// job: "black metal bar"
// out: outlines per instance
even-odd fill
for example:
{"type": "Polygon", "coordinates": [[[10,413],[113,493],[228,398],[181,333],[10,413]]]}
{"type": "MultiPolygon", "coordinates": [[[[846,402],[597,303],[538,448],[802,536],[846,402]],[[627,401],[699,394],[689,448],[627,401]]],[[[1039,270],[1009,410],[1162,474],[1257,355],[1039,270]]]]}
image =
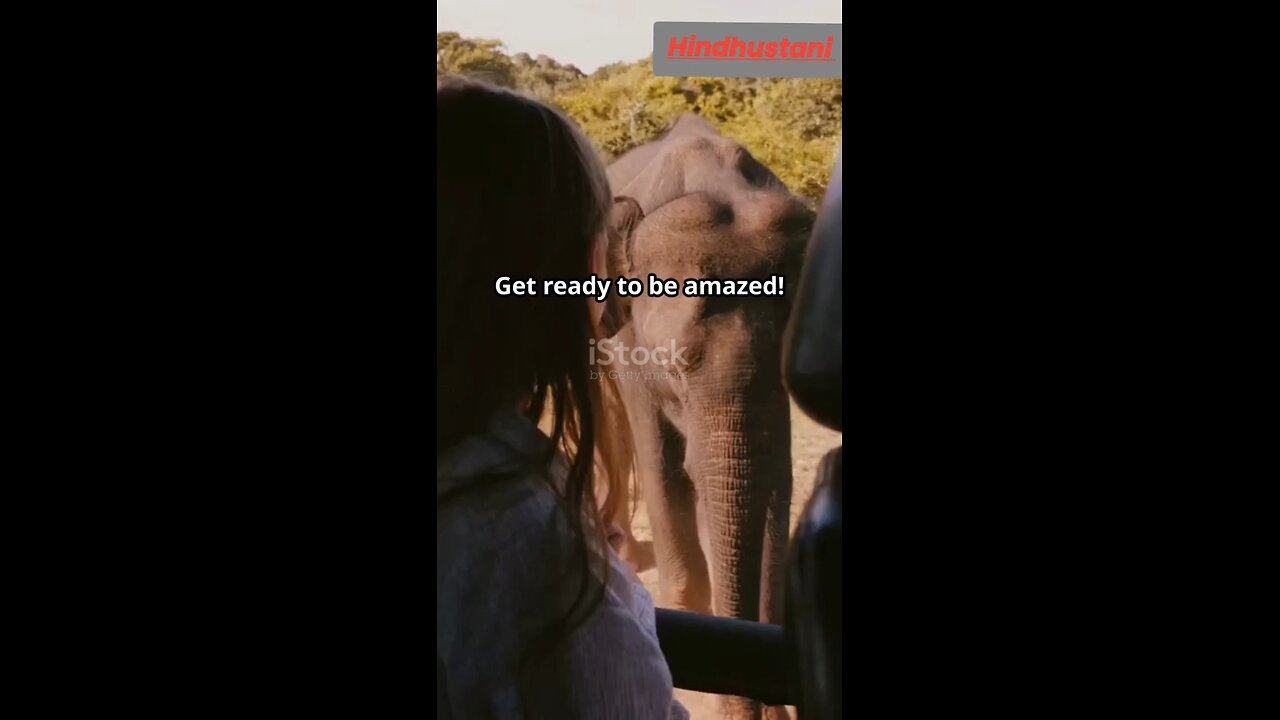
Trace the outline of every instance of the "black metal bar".
{"type": "Polygon", "coordinates": [[[656,620],[659,641],[677,688],[709,693],[751,698],[769,705],[793,704],[787,682],[789,675],[782,626],[729,619],[658,608],[656,620]]]}

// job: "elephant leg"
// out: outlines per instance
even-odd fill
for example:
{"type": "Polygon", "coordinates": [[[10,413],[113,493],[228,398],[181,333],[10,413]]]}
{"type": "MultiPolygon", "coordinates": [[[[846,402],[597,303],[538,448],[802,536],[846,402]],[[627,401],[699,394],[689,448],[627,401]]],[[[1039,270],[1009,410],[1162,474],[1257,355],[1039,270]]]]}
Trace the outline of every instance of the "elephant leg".
{"type": "Polygon", "coordinates": [[[762,569],[763,576],[760,615],[763,623],[782,624],[784,616],[785,581],[789,542],[792,483],[787,483],[785,487],[779,488],[770,494],[766,511],[762,569]]]}
{"type": "MultiPolygon", "coordinates": [[[[771,494],[766,515],[761,608],[762,623],[783,624],[786,577],[786,562],[788,557],[790,512],[792,488],[789,482],[785,489],[780,489],[771,494]]],[[[785,707],[765,707],[764,720],[794,720],[793,714],[785,707]]]]}
{"type": "Polygon", "coordinates": [[[656,420],[660,444],[661,471],[653,476],[653,482],[646,484],[646,503],[654,536],[654,546],[665,607],[706,614],[712,612],[712,588],[706,560],[699,544],[697,521],[697,502],[693,485],[683,468],[685,441],[677,430],[660,413],[656,420]]]}
{"type": "MultiPolygon", "coordinates": [[[[790,516],[794,479],[791,473],[792,458],[789,446],[785,449],[776,449],[783,456],[776,467],[784,483],[769,494],[766,512],[762,570],[761,622],[773,624],[783,624],[787,564],[790,536],[790,516]]],[[[763,713],[764,720],[794,720],[794,709],[783,707],[765,707],[763,713]]],[[[785,409],[775,409],[775,412],[790,412],[789,403],[775,403],[775,408],[785,404],[785,409]]],[[[788,421],[787,428],[789,434],[790,425],[788,421]]]]}
{"type": "Polygon", "coordinates": [[[705,561],[698,546],[693,488],[683,469],[684,443],[682,436],[663,415],[657,401],[646,387],[636,382],[622,382],[621,386],[634,439],[637,472],[652,530],[654,558],[659,572],[660,606],[710,614],[711,606],[711,590],[705,561]]]}

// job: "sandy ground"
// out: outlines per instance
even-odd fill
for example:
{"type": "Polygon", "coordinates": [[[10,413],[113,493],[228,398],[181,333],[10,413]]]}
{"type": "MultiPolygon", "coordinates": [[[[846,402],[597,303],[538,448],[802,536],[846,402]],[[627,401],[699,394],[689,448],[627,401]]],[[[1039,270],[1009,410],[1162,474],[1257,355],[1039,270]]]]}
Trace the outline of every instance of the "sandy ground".
{"type": "MultiPolygon", "coordinates": [[[[794,487],[791,514],[791,529],[793,533],[799,517],[812,492],[816,473],[821,458],[830,450],[842,444],[842,435],[824,428],[806,416],[792,404],[792,442],[794,487]]],[[[677,690],[677,696],[690,712],[692,720],[704,720],[716,717],[715,696],[677,690]]],[[[652,535],[647,514],[642,507],[636,513],[632,530],[639,541],[651,541],[652,535]]],[[[639,575],[655,599],[659,598],[657,569],[651,569],[639,575]]]]}

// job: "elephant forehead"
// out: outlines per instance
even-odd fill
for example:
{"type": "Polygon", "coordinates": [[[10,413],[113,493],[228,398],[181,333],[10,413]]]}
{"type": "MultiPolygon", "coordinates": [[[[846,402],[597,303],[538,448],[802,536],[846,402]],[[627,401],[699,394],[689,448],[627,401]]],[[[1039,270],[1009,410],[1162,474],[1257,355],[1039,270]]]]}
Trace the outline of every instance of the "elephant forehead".
{"type": "Polygon", "coordinates": [[[699,136],[678,137],[668,141],[665,154],[667,159],[685,167],[702,165],[720,167],[734,167],[751,156],[742,145],[728,138],[717,136],[699,136]]]}
{"type": "Polygon", "coordinates": [[[673,137],[635,151],[617,162],[610,170],[610,183],[622,195],[637,198],[647,213],[681,197],[696,192],[762,189],[785,192],[785,187],[772,172],[757,160],[739,142],[720,136],[695,135],[673,137]]]}
{"type": "Polygon", "coordinates": [[[773,272],[786,264],[789,257],[802,255],[804,240],[812,222],[812,213],[787,194],[769,192],[739,193],[735,198],[705,192],[688,195],[665,205],[646,218],[637,229],[634,250],[639,267],[665,268],[669,273],[684,272],[670,277],[699,277],[707,273],[716,273],[723,277],[773,272]]]}

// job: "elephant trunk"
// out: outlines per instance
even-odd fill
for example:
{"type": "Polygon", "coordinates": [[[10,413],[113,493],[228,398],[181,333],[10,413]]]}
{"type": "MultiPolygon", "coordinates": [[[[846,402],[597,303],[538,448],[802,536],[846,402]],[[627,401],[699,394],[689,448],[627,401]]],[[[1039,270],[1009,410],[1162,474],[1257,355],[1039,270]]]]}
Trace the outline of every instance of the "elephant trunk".
{"type": "Polygon", "coordinates": [[[788,539],[792,486],[790,404],[779,378],[752,370],[737,374],[736,382],[724,383],[724,373],[718,373],[720,381],[706,387],[690,386],[690,398],[698,404],[691,416],[699,424],[690,434],[686,465],[697,492],[705,530],[715,614],[745,620],[781,623],[785,555],[788,539]]]}
{"type": "MultiPolygon", "coordinates": [[[[699,497],[699,510],[707,536],[707,561],[711,574],[714,610],[717,615],[780,624],[783,617],[784,571],[792,487],[790,405],[780,381],[765,383],[753,372],[725,388],[720,382],[702,389],[690,388],[690,398],[699,400],[692,414],[698,425],[690,435],[686,465],[699,497]]],[[[747,698],[722,696],[719,701],[721,716],[738,720],[787,717],[781,708],[762,708],[760,704],[747,698]]]]}

